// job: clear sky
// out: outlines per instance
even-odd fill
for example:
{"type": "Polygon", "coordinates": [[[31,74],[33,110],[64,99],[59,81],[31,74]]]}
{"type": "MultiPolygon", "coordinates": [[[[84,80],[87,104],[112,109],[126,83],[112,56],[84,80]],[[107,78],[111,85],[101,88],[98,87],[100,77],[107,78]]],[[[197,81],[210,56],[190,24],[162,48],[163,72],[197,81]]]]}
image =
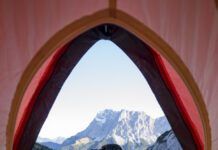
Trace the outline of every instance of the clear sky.
{"type": "Polygon", "coordinates": [[[60,136],[65,137],[69,137],[86,128],[95,116],[97,112],[106,109],[120,110],[123,109],[140,111],[144,111],[149,115],[154,118],[164,115],[146,80],[136,66],[120,48],[110,41],[104,40],[100,40],[89,49],[89,50],[82,58],[73,70],[65,82],[52,108],[46,121],[43,126],[39,135],[40,137],[55,138],[60,136]]]}

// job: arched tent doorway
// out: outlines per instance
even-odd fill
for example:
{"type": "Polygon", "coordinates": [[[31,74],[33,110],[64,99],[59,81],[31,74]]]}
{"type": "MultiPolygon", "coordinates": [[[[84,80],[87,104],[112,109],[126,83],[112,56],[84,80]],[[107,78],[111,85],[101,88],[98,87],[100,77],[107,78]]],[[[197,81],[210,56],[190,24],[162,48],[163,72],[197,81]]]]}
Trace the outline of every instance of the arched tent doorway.
{"type": "MultiPolygon", "coordinates": [[[[209,129],[208,120],[204,115],[206,112],[202,101],[201,96],[195,84],[188,71],[182,62],[178,57],[159,37],[155,36],[155,34],[145,27],[141,28],[140,23],[130,17],[126,17],[126,14],[118,11],[105,10],[96,14],[91,17],[84,18],[84,22],[80,21],[75,23],[67,27],[61,32],[57,34],[59,36],[54,36],[54,38],[45,45],[37,56],[26,70],[27,74],[24,73],[23,79],[20,83],[23,87],[17,91],[15,98],[16,101],[13,102],[12,111],[16,112],[14,114],[11,112],[10,122],[11,120],[11,127],[8,128],[13,130],[13,126],[12,123],[15,123],[16,115],[19,108],[17,104],[21,104],[21,108],[25,108],[25,104],[28,105],[34,104],[26,101],[21,101],[23,97],[30,100],[32,96],[31,92],[27,94],[28,90],[29,83],[33,82],[37,83],[40,82],[44,82],[48,80],[48,76],[43,76],[45,69],[47,74],[53,70],[52,65],[59,56],[63,54],[66,49],[69,45],[65,45],[72,39],[81,34],[81,33],[101,24],[110,23],[118,25],[128,30],[132,33],[136,35],[144,42],[158,51],[153,53],[151,56],[157,58],[156,61],[159,65],[163,65],[167,66],[165,62],[160,63],[161,59],[158,59],[161,57],[158,53],[160,52],[169,62],[173,65],[180,75],[193,96],[195,104],[196,104],[201,117],[200,118],[203,125],[204,132],[202,136],[205,136],[203,140],[208,140],[206,137],[210,136],[210,132],[205,132],[209,129]],[[36,74],[39,77],[34,81],[32,77],[36,74]],[[133,24],[129,23],[129,19],[134,20],[133,24]],[[50,51],[45,55],[44,51],[45,51],[49,49],[50,51]],[[33,70],[31,67],[34,67],[31,65],[36,65],[33,70]],[[96,17],[93,22],[93,16],[96,17]],[[46,69],[48,66],[51,70],[46,69]],[[123,19],[117,19],[121,17],[123,19]],[[41,81],[42,78],[45,81],[41,81]],[[87,23],[89,25],[87,28],[87,23]],[[45,62],[43,66],[41,65],[45,62]],[[60,49],[59,47],[63,47],[60,49]],[[36,73],[38,70],[38,74],[36,73]],[[83,24],[83,26],[80,25],[83,24]]],[[[26,112],[19,112],[17,126],[15,132],[15,141],[16,139],[16,135],[19,124],[26,112]]],[[[37,97],[40,91],[32,91],[37,97]]],[[[208,146],[209,141],[205,141],[205,146],[208,146]]],[[[41,85],[43,88],[42,83],[35,88],[37,89],[41,85]]],[[[13,135],[10,135],[8,139],[13,138],[13,135]]],[[[135,63],[138,61],[135,57],[131,59],[135,59],[135,63]]],[[[98,29],[103,31],[106,29],[98,29]]],[[[161,68],[161,66],[155,66],[157,67],[161,68]]],[[[163,68],[162,73],[165,72],[163,68]]],[[[164,88],[170,88],[169,86],[164,88]]],[[[190,134],[192,132],[186,132],[190,134]]],[[[106,37],[108,36],[100,35],[106,37]]],[[[31,111],[32,109],[28,110],[31,111]]],[[[80,59],[79,58],[74,59],[80,59]]]]}

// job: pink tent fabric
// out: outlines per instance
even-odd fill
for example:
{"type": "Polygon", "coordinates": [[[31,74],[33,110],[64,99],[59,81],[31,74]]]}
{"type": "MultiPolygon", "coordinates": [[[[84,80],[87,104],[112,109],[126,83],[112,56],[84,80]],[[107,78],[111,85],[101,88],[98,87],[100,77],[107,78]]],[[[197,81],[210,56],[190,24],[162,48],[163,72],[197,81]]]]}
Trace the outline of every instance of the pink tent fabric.
{"type": "MultiPolygon", "coordinates": [[[[202,1],[177,1],[169,0],[165,1],[159,0],[155,1],[133,0],[116,0],[116,9],[120,10],[135,18],[157,34],[160,37],[170,46],[184,63],[190,72],[196,83],[200,91],[204,101],[208,115],[211,135],[211,148],[215,150],[218,146],[218,122],[216,121],[218,114],[217,104],[218,90],[218,72],[217,68],[218,64],[218,15],[216,6],[214,0],[202,1]]],[[[109,8],[110,1],[95,0],[91,1],[81,0],[71,0],[63,1],[59,0],[45,1],[10,1],[0,0],[0,71],[0,98],[0,149],[6,149],[9,138],[7,128],[13,100],[19,83],[24,71],[42,46],[55,34],[69,24],[83,17],[94,14],[96,12],[109,8]]],[[[187,112],[192,120],[198,115],[186,107],[191,106],[196,107],[187,89],[182,80],[178,80],[178,76],[165,59],[162,59],[171,79],[180,94],[181,91],[189,94],[180,96],[184,103],[184,107],[187,108],[187,112]]],[[[47,66],[46,62],[41,68],[31,82],[33,92],[42,76],[43,68],[47,66]]],[[[17,117],[18,123],[22,115],[22,113],[26,107],[27,102],[23,101],[17,117]]],[[[202,136],[202,123],[193,121],[198,131],[202,136]]],[[[26,94],[23,99],[29,100],[31,96],[31,89],[29,93],[27,88],[26,94]]],[[[204,136],[199,137],[204,141],[204,136]]],[[[51,57],[47,60],[49,65],[49,63],[51,57]]]]}

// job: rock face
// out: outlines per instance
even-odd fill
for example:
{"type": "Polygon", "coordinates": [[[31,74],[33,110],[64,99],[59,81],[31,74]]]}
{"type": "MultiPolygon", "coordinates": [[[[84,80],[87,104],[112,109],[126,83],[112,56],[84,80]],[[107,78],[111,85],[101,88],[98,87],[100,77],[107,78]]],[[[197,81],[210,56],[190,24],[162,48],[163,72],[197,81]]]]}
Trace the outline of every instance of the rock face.
{"type": "Polygon", "coordinates": [[[182,150],[182,148],[180,144],[177,139],[172,130],[168,130],[170,131],[167,131],[160,136],[154,144],[147,149],[148,150],[167,150],[165,149],[170,150],[182,150]]]}
{"type": "MultiPolygon", "coordinates": [[[[53,149],[72,150],[77,150],[97,149],[101,147],[102,145],[115,143],[120,145],[123,149],[128,150],[140,150],[145,149],[154,144],[158,137],[167,131],[171,129],[170,125],[165,117],[161,117],[156,119],[151,118],[143,112],[131,111],[123,110],[119,111],[105,110],[98,113],[96,116],[86,129],[71,137],[67,139],[61,144],[57,145],[57,147],[52,147],[53,149]]],[[[49,145],[41,143],[45,145],[49,147],[49,145]]]]}

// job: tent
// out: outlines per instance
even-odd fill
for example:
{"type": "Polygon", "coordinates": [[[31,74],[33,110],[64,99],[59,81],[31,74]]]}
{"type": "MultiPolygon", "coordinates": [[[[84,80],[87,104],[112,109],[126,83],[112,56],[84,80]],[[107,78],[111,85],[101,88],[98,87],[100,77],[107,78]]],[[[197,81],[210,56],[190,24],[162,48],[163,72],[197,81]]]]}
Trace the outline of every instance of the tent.
{"type": "Polygon", "coordinates": [[[147,80],[165,113],[176,135],[184,149],[218,149],[218,123],[216,119],[218,115],[217,105],[218,87],[218,17],[217,1],[212,0],[193,1],[177,1],[169,0],[165,1],[159,0],[155,1],[149,0],[76,0],[62,1],[58,0],[38,1],[8,1],[0,0],[0,67],[1,71],[0,78],[0,145],[0,149],[30,149],[62,85],[69,73],[87,50],[99,39],[109,39],[122,48],[138,67],[147,80]]]}

